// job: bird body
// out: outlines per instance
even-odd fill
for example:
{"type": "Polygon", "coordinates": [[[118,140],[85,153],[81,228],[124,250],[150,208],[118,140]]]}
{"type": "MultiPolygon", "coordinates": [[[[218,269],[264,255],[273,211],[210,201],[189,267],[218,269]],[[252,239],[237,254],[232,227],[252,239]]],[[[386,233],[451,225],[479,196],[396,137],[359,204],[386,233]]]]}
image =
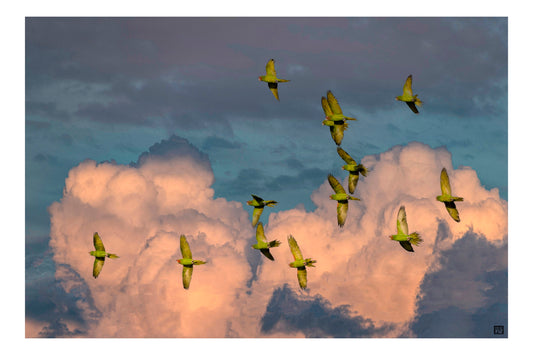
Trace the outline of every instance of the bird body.
{"type": "Polygon", "coordinates": [[[185,235],[180,235],[180,247],[182,258],[176,260],[179,264],[183,265],[182,279],[183,287],[188,290],[192,278],[193,268],[194,265],[198,265],[205,264],[207,261],[197,260],[193,259],[191,251],[185,235]]]}
{"type": "Polygon", "coordinates": [[[291,252],[293,256],[294,260],[293,262],[289,263],[289,266],[297,269],[297,275],[299,283],[300,288],[305,289],[307,286],[307,275],[306,266],[315,267],[316,260],[309,258],[303,258],[301,251],[295,239],[292,235],[288,235],[288,242],[291,252]]]}
{"type": "Polygon", "coordinates": [[[461,197],[452,196],[451,186],[449,180],[447,172],[444,167],[441,171],[440,182],[442,195],[436,197],[437,201],[443,202],[449,214],[456,222],[460,222],[459,213],[455,204],[455,201],[461,201],[465,200],[461,197]]]}
{"type": "Polygon", "coordinates": [[[260,250],[262,254],[270,260],[274,260],[274,259],[269,249],[273,247],[277,247],[282,243],[277,240],[272,241],[268,242],[264,233],[263,224],[260,222],[257,224],[256,235],[257,244],[252,245],[253,249],[260,250]]]}
{"type": "Polygon", "coordinates": [[[357,198],[349,195],[348,195],[340,183],[333,175],[329,174],[328,177],[328,181],[330,185],[333,189],[335,193],[330,195],[330,199],[337,201],[337,218],[338,224],[341,228],[345,224],[346,216],[347,218],[348,204],[348,200],[361,200],[357,198]]]}
{"type": "Polygon", "coordinates": [[[93,236],[93,242],[95,250],[88,253],[96,258],[93,265],[93,277],[96,278],[98,277],[102,269],[105,262],[106,257],[113,259],[119,258],[119,256],[115,254],[109,253],[106,252],[102,241],[100,237],[96,231],[93,236]]]}
{"type": "MultiPolygon", "coordinates": [[[[330,89],[327,93],[327,102],[330,108],[329,112],[326,112],[326,118],[327,118],[333,121],[358,120],[355,118],[349,117],[344,115],[340,106],[336,98],[332,93],[330,89]]],[[[323,106],[324,108],[324,103],[323,106]]]]}
{"type": "Polygon", "coordinates": [[[388,237],[392,240],[398,241],[402,247],[406,250],[410,252],[414,252],[412,245],[413,244],[417,246],[422,242],[420,235],[416,232],[409,234],[408,230],[408,226],[406,218],[405,206],[401,206],[398,212],[397,221],[397,234],[391,235],[388,237]]]}
{"type": "Polygon", "coordinates": [[[350,194],[353,194],[355,190],[357,183],[359,179],[359,173],[366,177],[367,171],[366,167],[361,164],[357,164],[355,160],[346,152],[341,148],[337,146],[337,151],[339,155],[347,164],[343,165],[342,169],[349,172],[348,186],[350,194]]]}
{"type": "Polygon", "coordinates": [[[247,204],[254,207],[253,213],[252,216],[252,226],[256,226],[262,213],[265,206],[272,207],[276,205],[278,201],[270,200],[264,200],[261,198],[253,194],[251,195],[253,199],[249,201],[247,201],[247,204]]]}
{"type": "Polygon", "coordinates": [[[259,76],[259,81],[267,82],[269,88],[275,97],[279,102],[278,85],[279,82],[288,82],[291,80],[281,79],[277,78],[277,75],[275,70],[274,59],[270,59],[266,65],[266,75],[259,76]]]}
{"type": "Polygon", "coordinates": [[[403,92],[402,95],[396,97],[396,100],[405,102],[414,113],[417,114],[419,113],[418,108],[417,110],[416,105],[420,106],[422,105],[422,101],[418,98],[418,95],[413,95],[412,88],[412,75],[409,75],[407,78],[403,88],[403,92]]]}

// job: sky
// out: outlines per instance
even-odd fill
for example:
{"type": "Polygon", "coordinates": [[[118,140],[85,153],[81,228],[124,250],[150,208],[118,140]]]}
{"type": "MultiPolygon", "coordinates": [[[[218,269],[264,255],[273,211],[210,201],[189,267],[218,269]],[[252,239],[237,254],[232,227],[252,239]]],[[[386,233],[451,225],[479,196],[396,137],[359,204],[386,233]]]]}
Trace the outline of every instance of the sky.
{"type": "Polygon", "coordinates": [[[508,313],[508,179],[508,23],[506,18],[351,18],[27,18],[25,22],[25,291],[25,337],[252,337],[431,337],[492,337],[493,324],[507,325],[508,313]],[[346,226],[338,228],[327,174],[332,173],[346,185],[346,175],[327,128],[321,125],[324,116],[319,99],[332,89],[346,114],[354,117],[341,146],[371,171],[359,181],[355,194],[361,201],[350,201],[346,226]],[[266,208],[261,218],[268,238],[281,240],[272,263],[250,247],[256,239],[247,202],[253,193],[279,202],[274,208],[266,208]],[[318,260],[316,268],[308,270],[309,290],[299,291],[287,244],[289,233],[297,239],[303,252],[318,260]],[[397,210],[405,204],[410,230],[418,231],[425,241],[410,254],[386,237],[395,232],[397,210]],[[194,255],[209,262],[195,268],[191,289],[183,291],[179,266],[179,234],[187,234],[194,255]],[[466,199],[458,204],[462,222],[454,222],[434,197],[440,193],[439,178],[441,167],[447,168],[454,193],[466,199]],[[99,279],[92,279],[92,234],[98,230],[107,248],[122,258],[107,261],[99,279]],[[403,103],[395,101],[408,74],[413,74],[413,90],[425,102],[417,116],[403,103]],[[278,77],[292,80],[279,85],[279,103],[256,76],[263,75],[268,59],[275,58],[278,77]],[[186,326],[201,321],[202,327],[186,326]]]}

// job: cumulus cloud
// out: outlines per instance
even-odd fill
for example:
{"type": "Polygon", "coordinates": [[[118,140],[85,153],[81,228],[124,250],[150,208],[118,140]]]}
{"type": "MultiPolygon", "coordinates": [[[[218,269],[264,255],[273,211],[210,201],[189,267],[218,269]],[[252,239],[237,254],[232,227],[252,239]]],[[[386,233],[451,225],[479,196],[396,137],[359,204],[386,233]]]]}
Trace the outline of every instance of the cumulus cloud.
{"type": "MultiPolygon", "coordinates": [[[[160,143],[129,166],[105,162],[84,161],[69,172],[62,200],[51,205],[51,245],[57,266],[56,277],[67,292],[78,290],[77,302],[87,326],[82,335],[96,337],[278,337],[325,336],[342,337],[424,336],[419,331],[430,313],[432,322],[441,311],[455,306],[465,319],[475,314],[478,320],[491,318],[484,311],[504,304],[499,290],[506,287],[502,277],[507,272],[507,202],[499,198],[498,189],[485,190],[473,169],[467,167],[453,168],[451,154],[444,148],[435,149],[420,143],[396,146],[384,153],[363,157],[362,162],[371,172],[360,179],[355,194],[362,201],[351,201],[345,226],[339,229],[336,219],[336,202],[328,198],[332,191],[325,178],[310,197],[317,208],[310,213],[301,207],[271,212],[265,225],[266,238],[282,240],[282,245],[272,250],[275,261],[267,260],[250,248],[256,234],[242,203],[214,197],[213,185],[214,177],[207,158],[181,138],[174,137],[160,143]],[[401,204],[406,207],[409,229],[420,233],[425,242],[409,254],[386,236],[396,232],[396,215],[401,204]],[[181,283],[181,267],[175,261],[179,256],[179,234],[187,234],[194,257],[209,263],[195,267],[190,290],[183,290],[181,283]],[[308,269],[308,290],[299,290],[295,269],[288,266],[292,258],[287,243],[289,233],[296,238],[304,256],[318,260],[316,267],[308,269]],[[465,198],[458,205],[462,223],[453,221],[435,197],[440,194],[439,178],[442,167],[447,169],[454,194],[465,198]],[[108,260],[98,279],[92,279],[92,233],[99,232],[108,251],[119,254],[121,259],[108,260]],[[458,297],[437,297],[438,289],[455,284],[458,297]],[[462,273],[461,264],[469,271],[462,273]],[[445,273],[453,264],[452,273],[445,273]]],[[[66,335],[81,334],[75,325],[56,324],[55,328],[66,335]]],[[[345,186],[347,177],[338,176],[345,186]]]]}

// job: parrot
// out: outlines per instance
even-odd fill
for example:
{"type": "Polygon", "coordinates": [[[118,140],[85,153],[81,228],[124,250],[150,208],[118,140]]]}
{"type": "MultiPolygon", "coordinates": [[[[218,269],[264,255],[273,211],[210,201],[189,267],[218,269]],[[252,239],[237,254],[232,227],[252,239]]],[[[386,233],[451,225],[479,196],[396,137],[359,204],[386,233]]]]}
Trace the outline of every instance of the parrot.
{"type": "Polygon", "coordinates": [[[259,81],[267,82],[269,88],[273,94],[275,98],[279,101],[278,87],[278,83],[281,82],[288,82],[291,80],[281,79],[277,78],[274,63],[275,63],[274,59],[271,59],[267,62],[266,67],[266,75],[259,76],[259,81]]]}
{"type": "Polygon", "coordinates": [[[396,99],[397,101],[401,101],[405,102],[414,113],[417,114],[419,113],[418,108],[417,110],[416,105],[421,106],[423,102],[418,98],[418,94],[413,96],[412,87],[412,75],[409,75],[407,78],[403,88],[403,93],[401,96],[397,96],[396,99]]]}
{"type": "Polygon", "coordinates": [[[456,197],[452,196],[452,193],[448,175],[446,170],[444,167],[441,171],[440,182],[441,187],[442,195],[436,197],[437,200],[444,203],[447,210],[449,214],[456,222],[460,222],[459,213],[457,209],[454,201],[463,201],[463,197],[456,197]]]}
{"type": "Polygon", "coordinates": [[[345,151],[341,147],[337,147],[337,151],[339,155],[347,164],[342,167],[342,169],[348,171],[349,173],[348,187],[351,194],[353,194],[355,190],[357,183],[359,179],[359,173],[366,177],[367,171],[366,167],[361,164],[357,164],[355,160],[345,151]]]}
{"type": "Polygon", "coordinates": [[[261,198],[257,196],[252,194],[253,200],[247,201],[247,204],[254,207],[252,218],[252,226],[255,227],[262,213],[265,206],[272,207],[277,204],[277,201],[271,200],[266,200],[266,201],[261,198]]]}
{"type": "Polygon", "coordinates": [[[106,252],[102,241],[100,237],[96,231],[93,236],[93,243],[96,251],[90,251],[89,254],[95,257],[93,268],[93,277],[96,278],[98,277],[103,267],[106,257],[113,259],[119,258],[119,256],[115,254],[108,253],[106,252]]]}
{"type": "Polygon", "coordinates": [[[348,117],[344,115],[337,100],[330,90],[327,93],[327,101],[332,112],[329,116],[326,112],[326,118],[335,121],[341,121],[345,122],[347,120],[357,120],[356,118],[348,117]]]}
{"type": "Polygon", "coordinates": [[[412,245],[413,244],[417,246],[422,242],[422,240],[417,232],[414,232],[410,234],[408,232],[408,226],[406,218],[405,208],[402,204],[398,212],[397,221],[397,234],[388,236],[392,240],[398,241],[403,248],[409,252],[414,252],[412,245]]]}
{"type": "Polygon", "coordinates": [[[329,126],[332,138],[338,147],[340,145],[344,136],[344,131],[348,128],[348,124],[343,120],[339,120],[335,121],[329,117],[333,117],[333,113],[329,104],[326,98],[322,96],[321,101],[323,110],[326,116],[326,120],[323,120],[322,125],[329,126]]]}
{"type": "Polygon", "coordinates": [[[257,249],[266,257],[274,262],[274,259],[268,248],[277,247],[282,243],[280,241],[276,240],[268,242],[265,236],[262,222],[258,222],[256,230],[256,236],[257,244],[252,245],[252,248],[257,249]]]}
{"type": "Polygon", "coordinates": [[[294,262],[289,263],[289,266],[293,268],[297,268],[297,275],[299,283],[300,288],[305,289],[307,286],[307,275],[306,266],[315,267],[314,263],[318,262],[309,258],[304,259],[301,252],[299,247],[295,239],[292,235],[288,235],[288,243],[292,254],[294,258],[294,262]]]}
{"type": "Polygon", "coordinates": [[[176,260],[179,264],[183,265],[182,280],[184,289],[189,289],[193,271],[193,266],[196,265],[206,264],[206,261],[198,260],[193,260],[191,251],[185,235],[180,235],[180,246],[182,257],[182,259],[178,259],[176,260]]]}
{"type": "Polygon", "coordinates": [[[328,179],[330,186],[334,189],[335,194],[331,195],[330,199],[338,201],[337,208],[337,215],[338,224],[341,228],[344,226],[347,214],[348,208],[348,200],[361,200],[358,198],[354,197],[347,194],[342,186],[336,178],[332,174],[328,174],[328,179]]]}

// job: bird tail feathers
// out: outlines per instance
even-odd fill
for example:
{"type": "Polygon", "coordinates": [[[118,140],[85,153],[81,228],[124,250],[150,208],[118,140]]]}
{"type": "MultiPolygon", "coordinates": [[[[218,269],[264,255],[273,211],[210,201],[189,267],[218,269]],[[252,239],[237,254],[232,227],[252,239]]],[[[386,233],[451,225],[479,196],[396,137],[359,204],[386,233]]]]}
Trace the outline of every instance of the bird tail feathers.
{"type": "Polygon", "coordinates": [[[417,246],[423,241],[420,236],[417,232],[415,232],[410,234],[409,235],[410,239],[409,241],[413,244],[417,246]]]}
{"type": "Polygon", "coordinates": [[[277,79],[278,82],[290,82],[290,80],[282,79],[277,79]]]}
{"type": "Polygon", "coordinates": [[[314,263],[318,262],[315,260],[310,259],[312,258],[308,258],[304,260],[305,264],[305,266],[314,267],[315,267],[314,263]]]}
{"type": "Polygon", "coordinates": [[[119,256],[115,254],[107,253],[107,257],[112,259],[119,258],[119,256]]]}
{"type": "Polygon", "coordinates": [[[270,249],[272,247],[278,247],[281,243],[281,242],[277,240],[273,240],[275,241],[271,241],[269,244],[270,249]]]}

